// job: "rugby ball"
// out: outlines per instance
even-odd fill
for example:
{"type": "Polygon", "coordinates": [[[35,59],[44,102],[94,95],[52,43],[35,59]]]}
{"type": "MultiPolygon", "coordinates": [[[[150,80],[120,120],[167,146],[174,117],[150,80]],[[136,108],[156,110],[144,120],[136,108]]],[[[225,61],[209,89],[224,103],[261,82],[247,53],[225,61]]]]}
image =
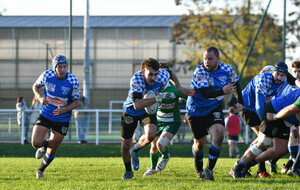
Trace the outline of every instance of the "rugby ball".
{"type": "MultiPolygon", "coordinates": [[[[145,107],[146,112],[150,115],[155,115],[158,109],[159,105],[157,102],[148,107],[145,107]]],[[[156,97],[156,95],[154,91],[153,90],[149,90],[144,96],[143,98],[146,99],[156,97]]]]}

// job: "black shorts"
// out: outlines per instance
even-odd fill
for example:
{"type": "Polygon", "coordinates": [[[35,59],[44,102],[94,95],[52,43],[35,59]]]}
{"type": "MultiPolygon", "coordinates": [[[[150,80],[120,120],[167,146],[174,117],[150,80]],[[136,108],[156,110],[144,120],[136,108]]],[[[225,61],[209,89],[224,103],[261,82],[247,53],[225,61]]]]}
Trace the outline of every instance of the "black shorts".
{"type": "Polygon", "coordinates": [[[148,124],[153,124],[157,125],[156,113],[155,115],[153,115],[145,114],[141,116],[132,116],[123,111],[121,119],[121,137],[125,139],[131,139],[137,126],[139,120],[142,127],[148,124]]]}
{"type": "Polygon", "coordinates": [[[241,118],[242,120],[245,125],[249,125],[251,127],[259,126],[261,122],[260,118],[259,117],[256,112],[247,110],[248,109],[243,108],[242,115],[241,113],[241,118]]]}
{"type": "Polygon", "coordinates": [[[39,115],[36,121],[35,125],[38,125],[43,126],[49,129],[51,128],[55,131],[65,136],[66,136],[66,135],[68,131],[69,126],[69,122],[55,122],[50,120],[46,118],[40,114],[39,115]]]}
{"type": "Polygon", "coordinates": [[[239,141],[239,135],[229,135],[228,137],[228,141],[238,143],[239,141]]]}
{"type": "Polygon", "coordinates": [[[187,113],[186,117],[194,138],[196,139],[200,139],[204,137],[209,134],[208,131],[208,130],[212,125],[217,124],[225,125],[224,120],[224,116],[221,105],[208,114],[204,116],[198,117],[196,116],[192,116],[188,114],[187,113]]]}
{"type": "Polygon", "coordinates": [[[266,117],[266,113],[276,113],[271,103],[272,102],[268,102],[265,107],[265,110],[263,114],[263,121],[262,121],[260,126],[259,127],[259,131],[271,138],[277,137],[276,138],[288,140],[289,138],[290,132],[290,128],[285,124],[283,119],[279,119],[272,121],[268,121],[266,117]]]}

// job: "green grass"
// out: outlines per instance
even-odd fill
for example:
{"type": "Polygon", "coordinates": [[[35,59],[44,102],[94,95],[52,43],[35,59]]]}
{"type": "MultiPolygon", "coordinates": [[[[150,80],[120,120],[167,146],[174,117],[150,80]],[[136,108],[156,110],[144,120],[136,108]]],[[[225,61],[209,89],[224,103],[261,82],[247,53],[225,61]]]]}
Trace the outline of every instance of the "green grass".
{"type": "MultiPolygon", "coordinates": [[[[150,160],[148,157],[149,148],[142,149],[140,161],[140,170],[134,172],[134,178],[127,181],[122,181],[121,178],[124,173],[124,168],[122,160],[120,156],[120,145],[99,145],[99,146],[88,144],[81,145],[73,144],[62,144],[57,153],[57,157],[45,171],[45,178],[38,180],[35,179],[35,172],[42,161],[33,158],[35,151],[30,145],[0,144],[0,189],[221,189],[300,189],[299,184],[299,178],[290,177],[280,174],[275,174],[271,177],[266,179],[255,178],[254,176],[248,178],[235,180],[229,176],[229,171],[233,166],[237,159],[228,159],[228,146],[224,145],[221,157],[218,161],[215,168],[215,182],[201,180],[197,179],[194,169],[193,159],[191,153],[191,145],[174,145],[170,147],[171,158],[166,169],[161,172],[149,177],[143,177],[144,173],[150,165],[150,160]]],[[[288,158],[283,158],[278,161],[279,166],[286,162],[288,158]]],[[[258,167],[254,167],[251,172],[254,175],[258,167]]],[[[247,145],[241,145],[241,150],[247,148],[247,145]]],[[[206,165],[207,156],[204,161],[206,165]]],[[[207,155],[207,145],[205,149],[207,155]]]]}

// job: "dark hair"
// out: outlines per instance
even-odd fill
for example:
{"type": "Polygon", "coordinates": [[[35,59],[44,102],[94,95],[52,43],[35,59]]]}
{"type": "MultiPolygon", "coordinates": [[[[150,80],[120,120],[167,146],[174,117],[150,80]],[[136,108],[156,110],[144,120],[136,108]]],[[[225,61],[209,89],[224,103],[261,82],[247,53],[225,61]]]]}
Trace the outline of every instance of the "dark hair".
{"type": "Polygon", "coordinates": [[[228,110],[229,113],[234,114],[235,112],[235,108],[233,107],[229,107],[228,110]]]}
{"type": "Polygon", "coordinates": [[[160,64],[160,68],[164,68],[169,69],[169,65],[166,63],[158,63],[160,64]]]}
{"type": "Polygon", "coordinates": [[[158,71],[159,69],[159,62],[156,60],[152,58],[149,58],[145,60],[141,63],[141,70],[145,69],[145,68],[149,69],[150,68],[155,69],[153,70],[158,71]]]}
{"type": "Polygon", "coordinates": [[[17,99],[17,103],[22,102],[22,101],[24,97],[18,97],[17,99]]]}
{"type": "Polygon", "coordinates": [[[218,56],[219,58],[219,50],[215,47],[210,47],[208,48],[204,51],[209,52],[213,51],[217,58],[218,56]]]}
{"type": "Polygon", "coordinates": [[[292,62],[292,63],[291,67],[294,68],[300,68],[300,61],[296,61],[292,62]]]}

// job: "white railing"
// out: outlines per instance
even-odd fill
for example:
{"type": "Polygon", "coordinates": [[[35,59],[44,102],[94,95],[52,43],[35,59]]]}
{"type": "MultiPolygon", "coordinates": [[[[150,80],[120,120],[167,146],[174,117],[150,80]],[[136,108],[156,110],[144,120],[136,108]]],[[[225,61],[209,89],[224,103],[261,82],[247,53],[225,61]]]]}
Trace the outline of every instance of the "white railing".
{"type": "MultiPolygon", "coordinates": [[[[109,108],[111,109],[83,109],[81,110],[79,109],[75,111],[82,112],[95,113],[95,142],[97,146],[99,143],[99,119],[100,113],[108,113],[108,134],[112,134],[113,114],[114,113],[121,113],[124,111],[121,109],[112,109],[114,103],[115,104],[119,104],[124,102],[122,101],[110,101],[109,108]]],[[[5,118],[1,118],[3,114],[8,113],[15,113],[15,118],[11,117],[6,118],[8,121],[8,133],[11,133],[12,125],[12,119],[16,119],[17,111],[16,109],[0,109],[0,119],[4,119],[5,118]]],[[[40,110],[29,110],[27,111],[23,111],[22,114],[21,136],[21,143],[23,146],[24,142],[25,124],[24,118],[25,112],[32,112],[36,111],[38,112],[40,110]]],[[[249,138],[249,128],[247,125],[245,128],[245,133],[244,135],[245,139],[245,143],[248,144],[250,139],[249,138]]],[[[183,109],[182,108],[181,113],[185,113],[187,111],[183,109]]],[[[226,115],[227,111],[228,110],[223,110],[226,115]]]]}

